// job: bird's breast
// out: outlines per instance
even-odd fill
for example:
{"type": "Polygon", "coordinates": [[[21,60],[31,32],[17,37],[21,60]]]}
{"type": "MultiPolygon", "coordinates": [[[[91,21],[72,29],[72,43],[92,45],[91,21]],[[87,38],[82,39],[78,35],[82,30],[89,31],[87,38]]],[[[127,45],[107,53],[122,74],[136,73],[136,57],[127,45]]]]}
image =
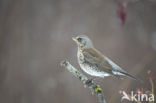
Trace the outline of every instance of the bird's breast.
{"type": "Polygon", "coordinates": [[[82,53],[78,51],[77,55],[78,59],[79,64],[80,63],[84,63],[85,61],[83,53],[82,53]]]}
{"type": "Polygon", "coordinates": [[[90,75],[94,76],[103,77],[108,76],[110,75],[104,72],[105,71],[100,71],[99,68],[95,67],[97,66],[93,64],[86,61],[84,56],[83,53],[79,52],[78,51],[77,57],[78,55],[78,61],[80,66],[83,71],[90,75]]]}

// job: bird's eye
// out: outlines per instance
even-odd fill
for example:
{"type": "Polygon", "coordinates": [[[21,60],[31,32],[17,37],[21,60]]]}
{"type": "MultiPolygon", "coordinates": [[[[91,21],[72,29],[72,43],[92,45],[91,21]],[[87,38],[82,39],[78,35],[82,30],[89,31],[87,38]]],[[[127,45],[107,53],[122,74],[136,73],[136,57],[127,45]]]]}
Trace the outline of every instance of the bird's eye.
{"type": "Polygon", "coordinates": [[[80,42],[82,41],[82,38],[80,38],[76,39],[80,42]]]}

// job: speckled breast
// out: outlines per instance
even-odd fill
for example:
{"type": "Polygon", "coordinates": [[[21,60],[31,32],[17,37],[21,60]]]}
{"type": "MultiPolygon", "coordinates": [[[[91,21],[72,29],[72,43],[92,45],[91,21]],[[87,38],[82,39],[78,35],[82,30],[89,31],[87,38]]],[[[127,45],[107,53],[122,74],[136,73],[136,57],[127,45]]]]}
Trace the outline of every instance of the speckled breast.
{"type": "Polygon", "coordinates": [[[108,74],[102,71],[98,71],[100,70],[96,67],[97,66],[92,64],[91,66],[91,63],[87,63],[87,61],[85,59],[83,54],[81,54],[83,53],[78,51],[77,55],[78,57],[78,61],[80,66],[83,71],[90,75],[95,76],[101,77],[108,76],[110,76],[108,74]]]}

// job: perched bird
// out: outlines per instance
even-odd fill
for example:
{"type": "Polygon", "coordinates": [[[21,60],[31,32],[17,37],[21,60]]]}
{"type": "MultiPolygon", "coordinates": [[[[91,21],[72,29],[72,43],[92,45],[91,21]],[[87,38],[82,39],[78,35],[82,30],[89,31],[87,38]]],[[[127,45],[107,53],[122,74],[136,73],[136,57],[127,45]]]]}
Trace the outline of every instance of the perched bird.
{"type": "Polygon", "coordinates": [[[85,35],[81,35],[79,36],[71,38],[77,43],[78,47],[77,58],[78,56],[78,62],[82,70],[88,74],[92,76],[98,77],[102,77],[103,78],[109,76],[114,76],[118,78],[120,78],[122,76],[126,76],[132,78],[132,79],[141,81],[141,80],[130,74],[125,71],[112,61],[107,57],[105,56],[100,52],[96,49],[94,47],[91,40],[86,36],[85,35]]]}

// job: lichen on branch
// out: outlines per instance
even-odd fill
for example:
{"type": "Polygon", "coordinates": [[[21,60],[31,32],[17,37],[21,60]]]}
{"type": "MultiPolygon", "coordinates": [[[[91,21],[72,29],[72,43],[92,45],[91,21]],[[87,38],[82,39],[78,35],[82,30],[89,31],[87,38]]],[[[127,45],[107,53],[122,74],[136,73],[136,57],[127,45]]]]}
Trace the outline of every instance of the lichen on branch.
{"type": "Polygon", "coordinates": [[[100,103],[106,103],[105,99],[104,98],[103,91],[102,93],[102,88],[100,86],[93,82],[93,80],[88,79],[87,76],[86,76],[82,73],[79,71],[68,62],[68,61],[65,60],[60,63],[62,67],[66,68],[68,71],[72,73],[75,77],[79,78],[79,79],[83,84],[91,89],[92,94],[95,94],[97,96],[100,103]]]}

